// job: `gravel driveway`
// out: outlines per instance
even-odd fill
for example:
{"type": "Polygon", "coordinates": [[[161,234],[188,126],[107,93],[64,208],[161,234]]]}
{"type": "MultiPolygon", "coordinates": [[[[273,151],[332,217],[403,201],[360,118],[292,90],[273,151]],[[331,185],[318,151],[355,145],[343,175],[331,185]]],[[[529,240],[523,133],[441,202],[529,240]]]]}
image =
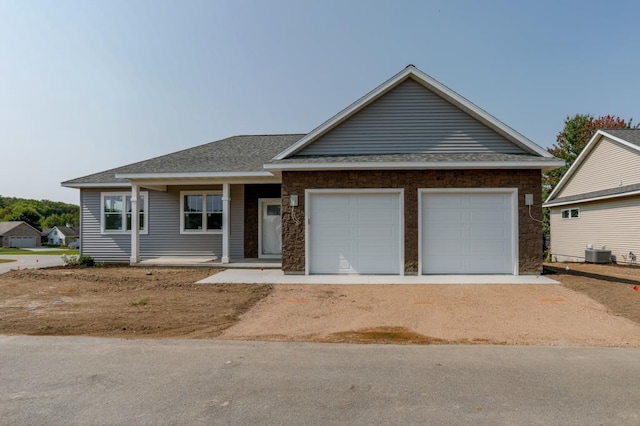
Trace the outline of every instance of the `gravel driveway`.
{"type": "Polygon", "coordinates": [[[640,325],[628,319],[610,314],[605,306],[582,294],[558,285],[363,285],[359,286],[337,285],[277,285],[271,294],[243,316],[240,322],[226,330],[221,337],[228,339],[253,339],[283,341],[308,341],[325,342],[386,340],[396,343],[408,342],[427,343],[478,343],[640,347],[640,325]]]}

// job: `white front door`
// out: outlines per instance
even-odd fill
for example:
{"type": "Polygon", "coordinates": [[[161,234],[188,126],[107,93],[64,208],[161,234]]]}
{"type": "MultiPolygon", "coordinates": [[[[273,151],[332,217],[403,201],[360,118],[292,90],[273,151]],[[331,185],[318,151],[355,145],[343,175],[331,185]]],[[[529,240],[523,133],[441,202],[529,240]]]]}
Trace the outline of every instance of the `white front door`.
{"type": "Polygon", "coordinates": [[[282,233],[281,210],[281,199],[275,199],[259,199],[259,231],[258,248],[259,258],[282,258],[282,233]]]}

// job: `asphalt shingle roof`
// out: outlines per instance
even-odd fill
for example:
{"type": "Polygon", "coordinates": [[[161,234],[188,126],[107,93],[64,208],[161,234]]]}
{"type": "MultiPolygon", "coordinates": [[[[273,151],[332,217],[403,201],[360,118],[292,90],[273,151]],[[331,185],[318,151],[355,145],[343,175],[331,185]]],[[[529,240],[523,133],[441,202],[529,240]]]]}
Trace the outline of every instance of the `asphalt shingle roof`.
{"type": "Polygon", "coordinates": [[[304,134],[284,134],[280,135],[258,135],[236,136],[198,146],[150,159],[82,177],[63,182],[63,185],[84,184],[88,183],[113,184],[129,183],[124,179],[116,178],[115,174],[126,173],[167,173],[230,172],[245,172],[264,171],[263,164],[280,152],[300,139],[304,134]]]}
{"type": "Polygon", "coordinates": [[[21,221],[7,221],[5,222],[0,222],[0,235],[4,235],[7,232],[13,229],[23,223],[25,222],[21,221]]]}
{"type": "Polygon", "coordinates": [[[640,146],[640,129],[602,129],[602,131],[624,140],[635,145],[640,146]]]}
{"type": "Polygon", "coordinates": [[[618,195],[622,196],[627,193],[630,193],[636,191],[640,191],[640,184],[633,184],[619,187],[596,191],[553,199],[547,205],[552,205],[561,203],[585,201],[591,199],[606,196],[618,195]]]}
{"type": "Polygon", "coordinates": [[[65,237],[75,237],[79,236],[79,232],[77,228],[73,227],[60,226],[56,226],[56,227],[60,233],[61,232],[65,237]]]}

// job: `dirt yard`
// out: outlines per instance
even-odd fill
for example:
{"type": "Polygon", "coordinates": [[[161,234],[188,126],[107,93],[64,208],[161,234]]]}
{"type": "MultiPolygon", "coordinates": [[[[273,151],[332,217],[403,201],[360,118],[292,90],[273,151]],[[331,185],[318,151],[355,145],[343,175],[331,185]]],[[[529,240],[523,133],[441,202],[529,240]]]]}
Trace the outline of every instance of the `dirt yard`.
{"type": "Polygon", "coordinates": [[[239,316],[272,291],[270,286],[236,285],[204,286],[193,283],[216,272],[216,269],[153,269],[118,267],[103,268],[69,269],[48,269],[13,271],[0,275],[0,334],[109,336],[130,338],[147,337],[161,338],[170,337],[207,338],[218,336],[221,331],[237,321],[239,316]]]}
{"type": "Polygon", "coordinates": [[[640,347],[640,292],[634,290],[633,281],[640,269],[568,264],[551,264],[559,272],[552,276],[564,285],[279,285],[274,287],[254,285],[199,285],[195,282],[218,271],[214,269],[153,269],[120,267],[77,269],[50,269],[13,271],[0,276],[0,334],[61,335],[80,335],[134,338],[147,337],[249,339],[288,341],[465,344],[470,343],[611,346],[640,347]],[[589,277],[575,275],[582,266],[589,277]]]}

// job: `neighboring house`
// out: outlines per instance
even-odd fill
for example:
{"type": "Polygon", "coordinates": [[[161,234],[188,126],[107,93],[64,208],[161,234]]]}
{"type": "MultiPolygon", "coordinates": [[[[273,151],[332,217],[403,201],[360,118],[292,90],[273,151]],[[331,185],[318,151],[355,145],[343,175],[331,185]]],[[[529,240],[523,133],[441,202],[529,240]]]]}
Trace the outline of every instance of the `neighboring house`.
{"type": "Polygon", "coordinates": [[[413,66],[409,66],[308,134],[236,136],[65,182],[61,185],[81,189],[81,255],[89,255],[102,262],[137,262],[142,258],[170,255],[218,255],[222,264],[245,258],[281,258],[285,274],[349,273],[374,274],[513,274],[542,272],[542,232],[540,224],[530,217],[524,195],[532,194],[532,216],[541,219],[541,171],[564,165],[539,146],[413,66]]]}
{"type": "Polygon", "coordinates": [[[543,206],[550,207],[551,244],[550,252],[555,261],[584,261],[586,247],[590,246],[595,249],[600,249],[604,246],[611,251],[615,261],[621,263],[631,263],[635,261],[635,256],[640,254],[640,129],[598,130],[550,195],[543,206]]]}
{"type": "Polygon", "coordinates": [[[0,238],[2,247],[28,248],[41,246],[41,232],[25,222],[21,221],[9,221],[7,222],[0,222],[0,238]]]}
{"type": "Polygon", "coordinates": [[[47,238],[48,244],[53,245],[67,245],[73,241],[78,239],[79,235],[78,228],[68,225],[66,226],[55,226],[48,232],[47,238]]]}

